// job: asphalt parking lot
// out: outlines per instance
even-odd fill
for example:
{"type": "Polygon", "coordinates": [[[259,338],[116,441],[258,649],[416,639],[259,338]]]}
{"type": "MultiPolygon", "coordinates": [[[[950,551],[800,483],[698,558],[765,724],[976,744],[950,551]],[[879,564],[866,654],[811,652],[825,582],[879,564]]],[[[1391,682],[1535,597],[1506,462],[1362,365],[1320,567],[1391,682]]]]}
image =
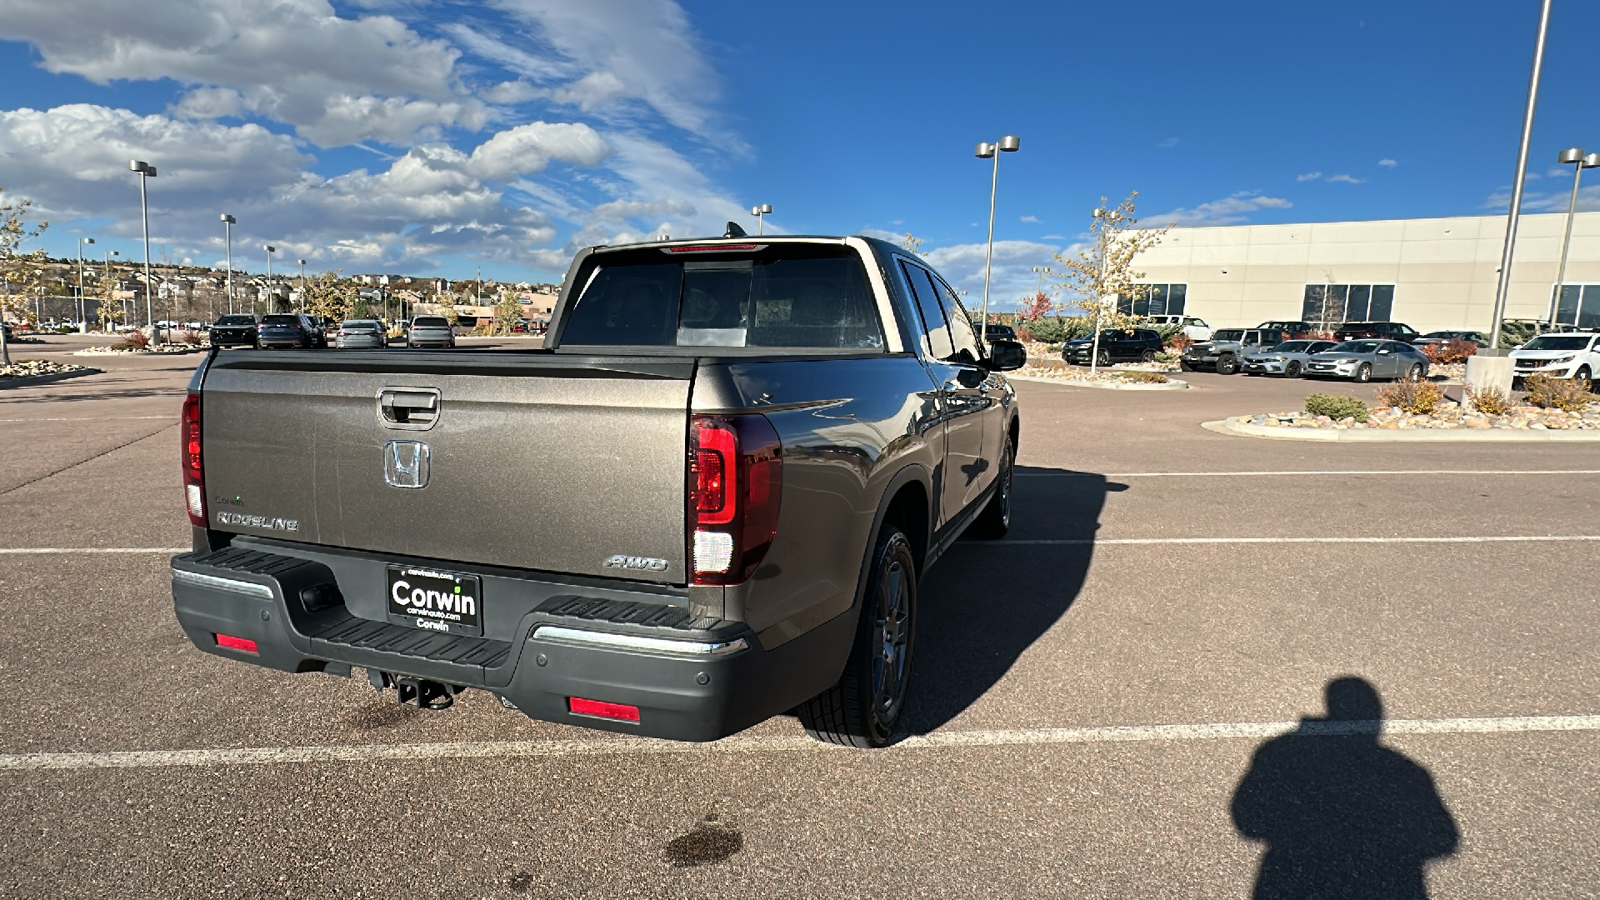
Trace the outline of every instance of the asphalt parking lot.
{"type": "MultiPolygon", "coordinates": [[[[1251,439],[1202,431],[1199,422],[1289,406],[1321,386],[1194,373],[1189,391],[1121,392],[1026,382],[1014,528],[1005,542],[959,545],[924,584],[908,739],[871,754],[815,745],[786,717],[707,747],[643,742],[528,720],[474,694],[445,714],[402,710],[358,678],[283,675],[229,663],[193,650],[172,618],[166,559],[188,541],[176,463],[176,411],[196,356],[93,362],[105,375],[0,391],[0,660],[9,701],[0,706],[0,820],[7,824],[0,897],[1249,897],[1257,878],[1294,881],[1293,896],[1402,897],[1486,897],[1600,897],[1600,612],[1600,459],[1590,444],[1325,444],[1251,439]]],[[[55,358],[93,341],[64,337],[18,355],[55,358]]]]}

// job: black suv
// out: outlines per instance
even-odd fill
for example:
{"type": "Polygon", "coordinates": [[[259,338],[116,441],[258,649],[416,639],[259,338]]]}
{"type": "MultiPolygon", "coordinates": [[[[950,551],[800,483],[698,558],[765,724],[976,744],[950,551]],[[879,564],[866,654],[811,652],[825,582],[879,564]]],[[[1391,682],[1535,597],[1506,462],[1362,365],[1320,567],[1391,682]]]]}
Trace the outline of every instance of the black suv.
{"type": "Polygon", "coordinates": [[[257,331],[259,323],[258,317],[252,314],[226,314],[210,327],[210,341],[213,347],[246,346],[253,347],[257,345],[257,331]]]}
{"type": "Polygon", "coordinates": [[[1351,322],[1345,323],[1334,330],[1334,340],[1341,342],[1358,339],[1387,339],[1409,344],[1421,336],[1417,331],[1404,323],[1385,321],[1381,322],[1351,322]]]}
{"type": "MultiPolygon", "coordinates": [[[[1148,329],[1136,329],[1130,330],[1111,329],[1102,331],[1099,336],[1097,365],[1106,365],[1116,361],[1152,361],[1163,346],[1161,338],[1156,331],[1148,329]]],[[[1067,342],[1062,348],[1062,358],[1070,364],[1089,365],[1094,349],[1094,338],[1090,336],[1067,342]]]]}
{"type": "Polygon", "coordinates": [[[325,332],[316,318],[304,314],[291,313],[287,314],[269,314],[263,317],[257,330],[259,348],[290,347],[311,348],[327,346],[325,332]]]}

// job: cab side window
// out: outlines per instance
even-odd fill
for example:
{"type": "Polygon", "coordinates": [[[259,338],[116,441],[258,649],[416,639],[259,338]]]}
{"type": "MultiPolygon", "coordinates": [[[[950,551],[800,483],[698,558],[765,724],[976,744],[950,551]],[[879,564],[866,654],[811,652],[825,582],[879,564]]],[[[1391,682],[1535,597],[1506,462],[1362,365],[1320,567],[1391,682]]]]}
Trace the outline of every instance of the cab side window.
{"type": "Polygon", "coordinates": [[[977,364],[983,357],[976,333],[967,314],[954,291],[935,276],[933,280],[939,292],[945,314],[951,326],[951,334],[954,347],[953,361],[977,364]]]}
{"type": "Polygon", "coordinates": [[[950,328],[938,298],[938,293],[928,272],[919,266],[902,260],[900,264],[904,275],[910,286],[921,314],[931,354],[936,359],[949,360],[956,354],[950,328]]]}

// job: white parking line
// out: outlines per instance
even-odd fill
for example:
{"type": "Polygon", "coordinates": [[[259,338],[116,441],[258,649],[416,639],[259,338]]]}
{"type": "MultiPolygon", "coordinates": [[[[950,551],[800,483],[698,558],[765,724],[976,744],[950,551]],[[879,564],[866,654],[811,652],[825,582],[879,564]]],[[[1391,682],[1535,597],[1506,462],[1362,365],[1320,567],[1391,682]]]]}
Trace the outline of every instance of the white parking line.
{"type": "Polygon", "coordinates": [[[970,547],[1021,545],[1039,546],[1052,545],[1072,546],[1085,545],[1244,544],[1310,543],[1341,544],[1377,544],[1398,543],[1425,544],[1527,542],[1589,542],[1600,541],[1600,535],[1502,535],[1498,536],[1402,536],[1288,537],[1215,537],[1127,538],[1038,539],[1005,540],[983,543],[967,541],[956,545],[970,547]]]}
{"type": "Polygon", "coordinates": [[[1538,476],[1593,475],[1600,474],[1600,469],[1558,470],[1468,470],[1447,469],[1443,470],[1353,470],[1177,472],[1090,473],[1070,471],[1014,472],[1016,478],[1041,477],[1172,478],[1225,477],[1312,477],[1361,475],[1366,476],[1538,476]]]}
{"type": "MultiPolygon", "coordinates": [[[[28,771],[191,767],[214,768],[248,765],[431,759],[502,758],[792,752],[848,752],[802,737],[735,737],[705,745],[636,738],[407,744],[329,745],[220,749],[0,754],[0,771],[28,771]]],[[[1600,731],[1600,715],[1345,721],[1223,723],[938,732],[904,739],[887,752],[969,747],[1119,743],[1163,743],[1200,740],[1263,739],[1295,731],[1316,736],[1386,733],[1414,735],[1600,731]]]]}
{"type": "Polygon", "coordinates": [[[174,554],[188,552],[193,548],[0,548],[0,555],[44,555],[67,554],[174,554]]]}

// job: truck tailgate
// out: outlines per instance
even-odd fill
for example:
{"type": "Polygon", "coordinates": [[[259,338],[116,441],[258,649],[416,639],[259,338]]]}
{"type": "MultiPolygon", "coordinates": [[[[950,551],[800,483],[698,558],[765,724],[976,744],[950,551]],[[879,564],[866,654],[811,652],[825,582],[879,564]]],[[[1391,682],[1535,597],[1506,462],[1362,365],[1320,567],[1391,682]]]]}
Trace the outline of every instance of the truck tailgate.
{"type": "Polygon", "coordinates": [[[686,464],[689,398],[696,362],[691,358],[660,358],[398,352],[347,357],[338,353],[242,351],[218,355],[203,380],[202,409],[207,512],[212,528],[226,532],[260,534],[334,547],[583,575],[606,575],[677,584],[686,583],[686,464]],[[626,569],[606,568],[608,557],[636,557],[626,569]]]}

